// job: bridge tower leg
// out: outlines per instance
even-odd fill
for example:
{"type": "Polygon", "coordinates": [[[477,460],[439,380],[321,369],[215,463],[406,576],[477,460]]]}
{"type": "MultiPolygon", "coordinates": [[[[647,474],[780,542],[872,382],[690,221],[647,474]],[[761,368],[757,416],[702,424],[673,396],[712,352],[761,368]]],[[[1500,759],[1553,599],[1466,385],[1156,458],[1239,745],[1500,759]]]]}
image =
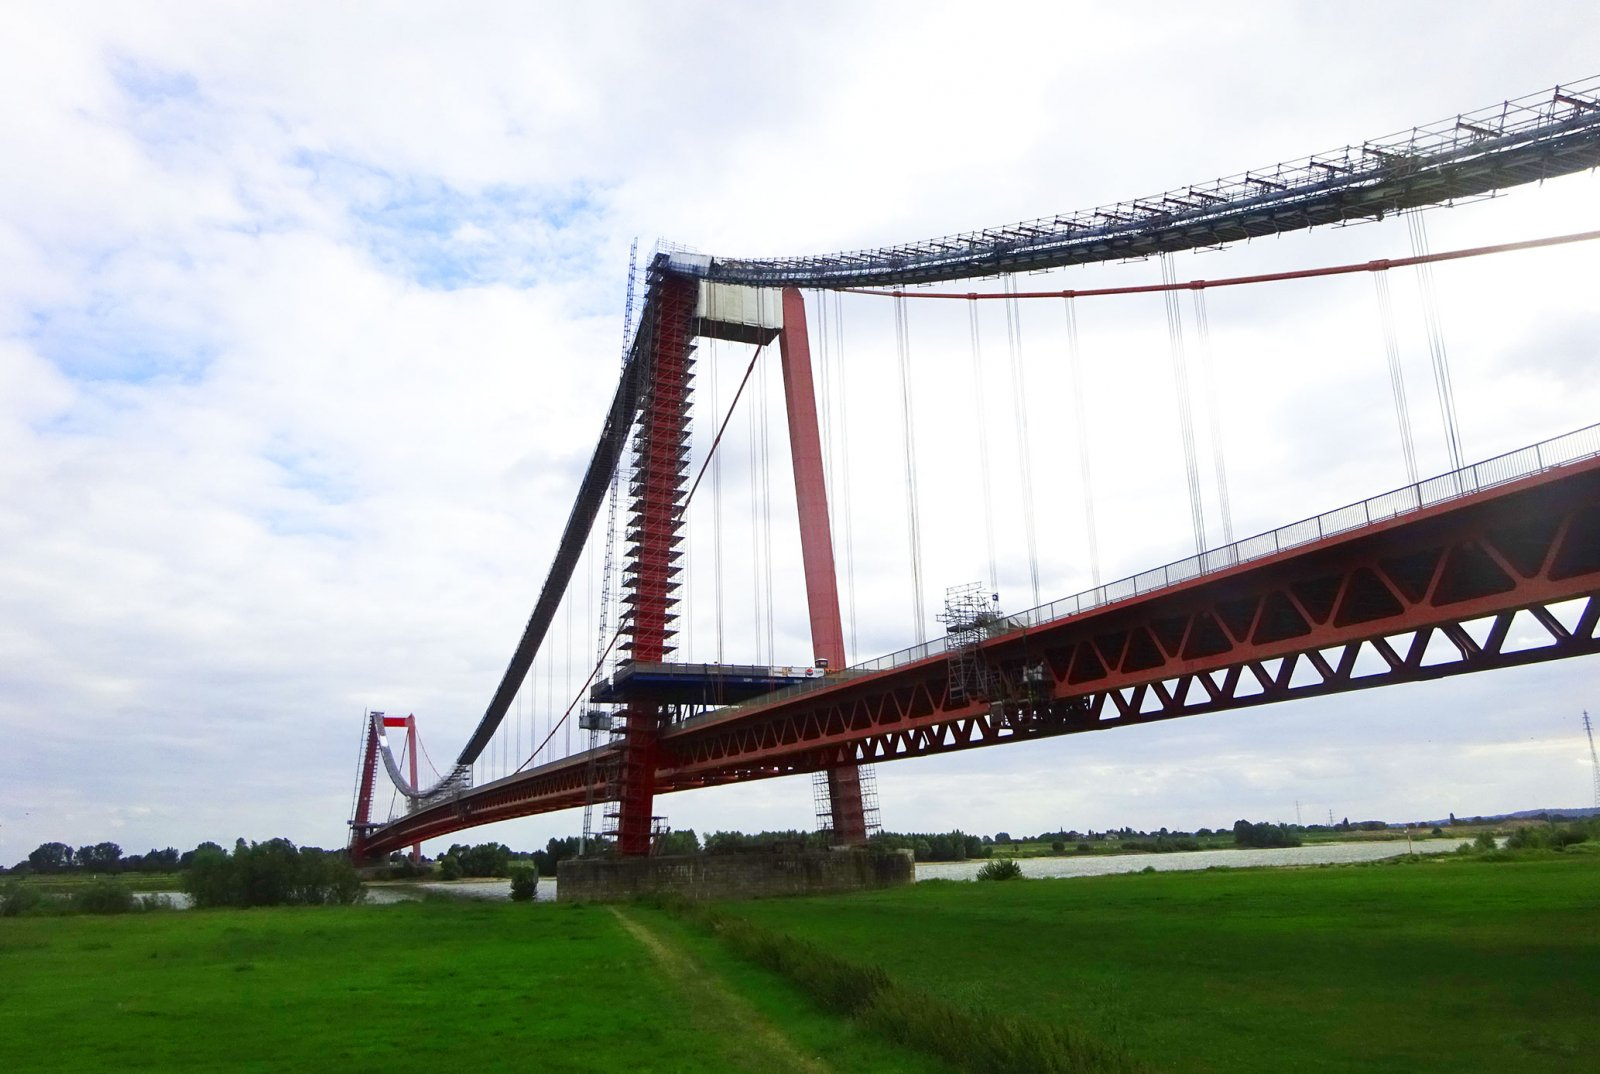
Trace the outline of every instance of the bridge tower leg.
{"type": "MultiPolygon", "coordinates": [[[[413,788],[419,787],[418,764],[418,754],[419,750],[416,719],[414,714],[408,714],[405,720],[407,739],[407,753],[409,760],[409,778],[413,788]]],[[[412,844],[411,857],[412,863],[420,863],[422,855],[420,841],[412,844]]]]}
{"type": "MultiPolygon", "coordinates": [[[[789,435],[799,519],[803,568],[815,658],[838,670],[846,666],[841,616],[809,346],[804,299],[799,289],[790,287],[782,291],[782,326],[779,339],[789,435]]],[[[847,760],[828,769],[828,784],[835,839],[846,846],[864,845],[868,836],[858,766],[847,760]]]]}
{"type": "MultiPolygon", "coordinates": [[[[650,284],[655,291],[652,319],[640,329],[649,333],[649,366],[634,443],[636,468],[630,487],[631,513],[626,533],[627,561],[624,577],[624,645],[635,662],[661,662],[671,650],[676,606],[689,447],[688,407],[692,375],[692,321],[697,293],[697,283],[654,268],[650,284]]],[[[657,703],[635,699],[623,712],[617,832],[618,852],[627,857],[650,853],[653,826],[652,807],[663,708],[657,703]]]]}

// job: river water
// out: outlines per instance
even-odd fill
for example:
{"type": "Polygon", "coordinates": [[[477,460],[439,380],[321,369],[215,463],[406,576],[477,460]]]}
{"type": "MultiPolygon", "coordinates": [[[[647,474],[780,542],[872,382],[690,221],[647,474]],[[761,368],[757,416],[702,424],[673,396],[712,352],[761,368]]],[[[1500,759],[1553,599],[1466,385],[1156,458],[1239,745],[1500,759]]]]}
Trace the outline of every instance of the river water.
{"type": "MultiPolygon", "coordinates": [[[[1138,872],[1150,867],[1157,871],[1203,870],[1214,867],[1235,867],[1340,864],[1375,861],[1408,853],[1406,840],[1311,844],[1292,848],[1234,849],[1136,854],[1016,858],[1024,876],[1036,878],[1076,877],[1138,872]]],[[[918,881],[937,879],[972,880],[985,863],[985,859],[960,862],[918,863],[915,876],[918,881]]],[[[1410,849],[1420,854],[1448,853],[1471,841],[1464,839],[1431,839],[1414,841],[1410,849]]]]}
{"type": "MultiPolygon", "coordinates": [[[[1138,872],[1150,867],[1157,871],[1202,870],[1215,867],[1302,866],[1367,862],[1403,855],[1409,851],[1405,840],[1314,844],[1293,848],[1212,850],[1187,852],[1016,858],[1024,876],[1035,878],[1060,878],[1138,872]]],[[[381,905],[420,900],[428,893],[439,893],[458,898],[505,901],[510,899],[509,879],[476,879],[459,881],[367,885],[366,902],[381,905]]],[[[988,858],[958,862],[918,863],[915,868],[916,880],[973,880],[988,858]]],[[[1420,854],[1450,853],[1471,840],[1435,838],[1415,841],[1410,849],[1420,854]]],[[[557,883],[554,878],[540,877],[535,900],[546,903],[556,899],[557,883]]],[[[188,909],[188,896],[178,892],[163,893],[177,909],[188,909]]]]}

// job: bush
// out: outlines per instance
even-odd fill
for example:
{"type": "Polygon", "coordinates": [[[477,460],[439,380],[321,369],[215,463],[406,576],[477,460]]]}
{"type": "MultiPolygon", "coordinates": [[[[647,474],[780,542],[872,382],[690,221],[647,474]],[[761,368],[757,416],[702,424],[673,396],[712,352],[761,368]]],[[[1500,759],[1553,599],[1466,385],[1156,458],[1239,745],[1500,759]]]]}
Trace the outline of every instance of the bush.
{"type": "Polygon", "coordinates": [[[1269,822],[1252,823],[1242,819],[1235,823],[1233,831],[1236,845],[1240,847],[1272,848],[1287,847],[1297,847],[1301,845],[1301,839],[1284,824],[1273,824],[1269,822]]]}
{"type": "Polygon", "coordinates": [[[518,865],[510,868],[511,891],[510,896],[513,901],[529,901],[535,898],[539,878],[537,868],[531,865],[518,865]]]}
{"type": "Polygon", "coordinates": [[[1014,858],[997,858],[991,860],[978,870],[975,878],[980,881],[995,881],[1015,879],[1022,876],[1021,868],[1014,858]]]}
{"type": "Polygon", "coordinates": [[[98,914],[114,914],[127,913],[136,909],[136,899],[131,889],[124,884],[113,880],[103,879],[94,881],[72,894],[68,903],[70,910],[81,913],[98,914]]]}
{"type": "Polygon", "coordinates": [[[359,878],[345,856],[312,848],[298,849],[287,839],[248,844],[239,839],[231,856],[216,847],[198,851],[182,879],[183,890],[190,895],[195,907],[348,904],[361,900],[364,892],[359,878]]]}
{"type": "Polygon", "coordinates": [[[13,917],[37,911],[43,907],[45,900],[41,893],[35,889],[23,884],[11,883],[0,889],[0,917],[13,917]]]}

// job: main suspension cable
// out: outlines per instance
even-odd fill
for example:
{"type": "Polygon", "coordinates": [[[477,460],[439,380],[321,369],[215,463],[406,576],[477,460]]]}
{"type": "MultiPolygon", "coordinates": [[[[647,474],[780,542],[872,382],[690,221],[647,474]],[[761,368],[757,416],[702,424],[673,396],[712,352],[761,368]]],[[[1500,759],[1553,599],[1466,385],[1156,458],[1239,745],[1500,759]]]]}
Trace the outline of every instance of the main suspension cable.
{"type": "Polygon", "coordinates": [[[1247,285],[1365,272],[1380,272],[1391,269],[1542,248],[1600,239],[1600,229],[1549,237],[1403,258],[1386,259],[1273,273],[1182,282],[1085,289],[1068,289],[1034,292],[961,292],[894,289],[840,288],[840,292],[882,297],[959,300],[991,300],[1098,297],[1247,285]]]}
{"type": "MultiPolygon", "coordinates": [[[[597,658],[587,676],[558,721],[554,716],[554,674],[547,675],[547,700],[550,719],[545,737],[533,753],[520,764],[515,771],[520,772],[536,761],[538,754],[548,746],[558,730],[568,725],[571,713],[587,694],[588,690],[600,673],[614,648],[621,639],[626,628],[625,623],[617,626],[597,658]]],[[[684,500],[683,510],[687,510],[720,444],[729,420],[764,348],[759,345],[753,354],[727,412],[724,416],[707,457],[703,462],[684,500]]]]}

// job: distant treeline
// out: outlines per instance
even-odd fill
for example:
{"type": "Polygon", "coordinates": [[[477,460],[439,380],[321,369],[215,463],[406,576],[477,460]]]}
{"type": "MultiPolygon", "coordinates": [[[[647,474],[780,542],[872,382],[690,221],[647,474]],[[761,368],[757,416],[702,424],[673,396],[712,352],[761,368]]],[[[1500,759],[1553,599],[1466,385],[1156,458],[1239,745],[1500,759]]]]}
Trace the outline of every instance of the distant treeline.
{"type": "MultiPolygon", "coordinates": [[[[172,846],[162,850],[152,849],[145,854],[125,855],[121,847],[112,841],[76,848],[61,842],[50,842],[41,845],[13,867],[11,872],[22,874],[149,872],[174,872],[189,866],[193,860],[196,850],[181,853],[172,846]]],[[[201,846],[215,846],[211,842],[201,846]]]]}
{"type": "MultiPolygon", "coordinates": [[[[300,848],[285,838],[256,843],[239,839],[231,853],[209,841],[182,855],[173,850],[161,857],[182,869],[177,884],[196,908],[345,904],[361,901],[363,886],[344,850],[328,851],[312,847],[300,848]]],[[[39,884],[11,881],[0,887],[0,916],[71,913],[122,913],[144,909],[171,909],[171,901],[164,897],[138,897],[128,882],[117,875],[153,869],[131,870],[119,855],[91,847],[96,853],[71,852],[64,844],[46,844],[12,873],[47,878],[39,884]],[[72,878],[74,873],[89,874],[82,879],[72,878]]],[[[115,844],[101,844],[115,852],[115,844]]]]}

